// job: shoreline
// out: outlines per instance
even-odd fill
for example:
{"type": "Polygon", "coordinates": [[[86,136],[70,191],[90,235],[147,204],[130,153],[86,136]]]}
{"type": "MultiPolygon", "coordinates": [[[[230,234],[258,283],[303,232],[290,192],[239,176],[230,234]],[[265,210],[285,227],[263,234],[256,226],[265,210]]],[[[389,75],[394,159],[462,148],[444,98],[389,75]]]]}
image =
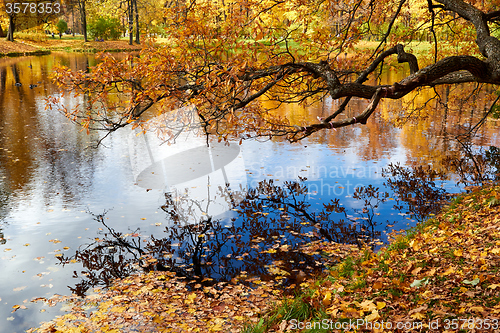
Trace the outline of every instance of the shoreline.
{"type": "Polygon", "coordinates": [[[84,42],[81,40],[66,40],[50,39],[43,41],[32,41],[20,39],[17,39],[13,42],[0,40],[0,57],[10,57],[33,56],[47,55],[52,53],[54,51],[60,51],[70,53],[87,53],[110,52],[137,52],[141,50],[143,46],[142,44],[129,45],[127,41],[122,40],[98,42],[94,41],[84,42]]]}
{"type": "Polygon", "coordinates": [[[254,333],[317,332],[350,330],[387,332],[395,328],[408,331],[432,331],[463,325],[498,325],[497,314],[500,310],[498,287],[500,252],[500,187],[493,183],[456,196],[437,214],[402,233],[396,234],[388,245],[376,252],[366,248],[340,246],[334,243],[316,243],[313,250],[342,257],[338,263],[323,274],[304,278],[294,297],[285,295],[279,285],[261,281],[252,289],[237,282],[220,283],[218,289],[200,286],[190,289],[185,281],[171,272],[151,272],[115,280],[111,288],[81,299],[66,297],[43,300],[48,303],[72,300],[73,306],[68,312],[27,332],[44,332],[97,329],[96,322],[105,323],[110,330],[120,330],[130,328],[129,318],[140,318],[141,327],[151,332],[181,329],[254,333]],[[92,305],[94,311],[88,314],[80,310],[92,305]],[[231,307],[220,301],[231,298],[231,307]]]}

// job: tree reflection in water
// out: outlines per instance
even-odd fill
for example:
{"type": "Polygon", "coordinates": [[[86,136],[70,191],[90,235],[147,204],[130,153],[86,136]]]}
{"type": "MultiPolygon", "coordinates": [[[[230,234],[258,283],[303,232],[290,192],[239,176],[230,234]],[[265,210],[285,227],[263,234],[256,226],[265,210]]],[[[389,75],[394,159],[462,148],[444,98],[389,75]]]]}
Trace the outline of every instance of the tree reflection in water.
{"type": "Polygon", "coordinates": [[[466,185],[471,185],[480,186],[490,182],[498,182],[500,179],[500,148],[491,145],[486,151],[483,147],[478,148],[472,144],[469,140],[457,140],[460,145],[458,150],[449,154],[443,161],[442,163],[445,168],[453,172],[459,176],[459,183],[466,185]]]}
{"type": "Polygon", "coordinates": [[[446,179],[446,174],[435,170],[428,166],[407,167],[403,167],[399,164],[389,164],[387,168],[383,169],[383,175],[386,179],[385,184],[394,192],[395,196],[398,200],[394,206],[395,209],[410,215],[418,221],[422,221],[431,214],[436,214],[449,197],[445,189],[437,186],[436,181],[446,179]]]}
{"type": "Polygon", "coordinates": [[[101,233],[102,237],[95,238],[93,243],[81,245],[74,255],[70,257],[57,257],[63,266],[70,263],[81,262],[85,270],[79,274],[75,269],[73,277],[82,279],[74,287],[68,286],[72,293],[83,296],[87,290],[94,287],[109,286],[114,279],[128,276],[138,271],[139,266],[142,262],[142,257],[145,253],[141,246],[141,238],[137,231],[129,234],[123,234],[114,230],[105,223],[105,217],[106,211],[102,214],[98,215],[93,215],[95,220],[103,225],[107,229],[101,233]]]}
{"type": "Polygon", "coordinates": [[[436,214],[453,194],[448,193],[444,188],[437,186],[436,182],[446,180],[451,173],[457,177],[457,184],[480,186],[500,181],[500,148],[491,145],[486,151],[483,147],[478,148],[468,140],[456,140],[460,144],[458,151],[452,151],[440,162],[442,171],[435,170],[430,166],[424,166],[404,167],[398,164],[391,164],[383,170],[383,175],[386,179],[385,185],[392,191],[397,199],[394,209],[404,211],[418,221],[422,221],[431,214],[436,214]]]}
{"type": "Polygon", "coordinates": [[[124,233],[115,230],[106,224],[105,213],[93,216],[104,228],[93,242],[81,246],[72,257],[59,257],[60,263],[64,265],[77,261],[83,264],[84,269],[80,274],[74,270],[74,277],[81,279],[70,291],[81,296],[91,287],[108,286],[114,278],[121,278],[143,269],[148,270],[152,269],[173,271],[191,281],[209,283],[213,281],[230,281],[238,277],[256,278],[264,280],[273,278],[273,268],[279,265],[281,272],[288,272],[282,282],[286,284],[294,283],[295,275],[301,271],[309,273],[323,269],[326,259],[320,255],[309,255],[300,248],[315,239],[346,244],[372,244],[380,238],[381,232],[375,217],[375,211],[388,195],[380,195],[375,187],[357,189],[354,198],[364,202],[365,208],[352,211],[350,215],[337,198],[324,206],[319,212],[314,212],[307,198],[309,194],[303,178],[296,182],[288,182],[279,187],[270,180],[260,182],[256,188],[231,192],[226,188],[219,188],[219,193],[229,203],[234,202],[231,217],[219,221],[205,214],[197,224],[189,224],[189,205],[200,205],[186,196],[174,198],[166,192],[165,203],[161,208],[167,213],[168,227],[164,228],[165,237],[151,236],[145,239],[137,230],[124,233]]]}
{"type": "MultiPolygon", "coordinates": [[[[276,274],[281,275],[277,278],[285,285],[293,285],[301,271],[309,275],[335,263],[335,256],[324,253],[304,251],[304,246],[312,241],[324,241],[344,244],[365,245],[375,248],[380,242],[382,231],[388,230],[390,223],[378,212],[383,204],[389,200],[389,194],[370,185],[356,189],[352,198],[360,202],[362,208],[345,209],[338,199],[331,200],[320,209],[313,209],[304,177],[295,182],[287,182],[280,186],[269,180],[260,182],[257,187],[246,190],[232,191],[226,188],[219,187],[219,195],[228,202],[231,210],[224,219],[217,220],[205,213],[209,209],[185,195],[174,198],[170,193],[165,193],[165,204],[160,207],[167,214],[168,226],[164,231],[164,237],[151,236],[146,238],[137,230],[126,233],[118,232],[106,224],[104,214],[93,216],[104,227],[99,236],[92,243],[80,247],[72,257],[58,257],[63,265],[76,261],[83,263],[84,269],[79,275],[75,270],[74,276],[80,280],[75,287],[70,287],[73,293],[83,295],[90,287],[109,286],[114,278],[121,278],[141,270],[163,270],[172,271],[190,281],[208,284],[215,282],[240,280],[244,281],[276,279],[276,274]],[[188,222],[192,220],[191,209],[202,210],[202,216],[196,225],[188,222]]],[[[413,173],[394,167],[388,171],[394,179],[389,178],[387,182],[399,199],[394,208],[409,210],[420,217],[429,212],[408,208],[413,205],[419,206],[432,201],[432,212],[441,204],[444,191],[440,189],[421,190],[421,186],[436,187],[430,176],[422,170],[413,173]],[[418,195],[407,195],[412,191],[418,191],[418,195]]]]}

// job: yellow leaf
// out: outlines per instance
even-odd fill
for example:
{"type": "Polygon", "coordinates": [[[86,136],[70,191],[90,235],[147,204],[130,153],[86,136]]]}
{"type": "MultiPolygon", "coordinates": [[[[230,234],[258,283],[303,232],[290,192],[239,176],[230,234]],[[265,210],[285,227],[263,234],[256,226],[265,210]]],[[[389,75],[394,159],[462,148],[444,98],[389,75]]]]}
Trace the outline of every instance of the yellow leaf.
{"type": "Polygon", "coordinates": [[[414,319],[416,319],[420,320],[425,318],[426,316],[420,312],[418,312],[413,314],[410,316],[414,319]]]}
{"type": "Polygon", "coordinates": [[[336,317],[337,314],[339,310],[337,307],[333,306],[329,308],[325,311],[330,314],[331,314],[332,317],[336,317]]]}
{"type": "Polygon", "coordinates": [[[499,254],[500,252],[500,248],[495,248],[490,251],[490,252],[494,254],[499,254]]]}
{"type": "Polygon", "coordinates": [[[196,293],[192,292],[194,293],[192,293],[189,295],[188,295],[186,300],[185,301],[186,304],[190,304],[194,303],[194,299],[196,298],[196,293]]]}
{"type": "Polygon", "coordinates": [[[327,292],[324,297],[322,302],[324,306],[329,306],[331,303],[331,293],[329,292],[327,292]]]}
{"type": "Polygon", "coordinates": [[[412,273],[411,271],[412,275],[417,275],[422,269],[422,267],[418,267],[413,270],[412,269],[412,273]]]}
{"type": "Polygon", "coordinates": [[[483,312],[484,310],[484,308],[479,306],[475,306],[477,307],[472,307],[468,310],[475,312],[483,312]]]}
{"type": "Polygon", "coordinates": [[[462,249],[458,249],[453,252],[456,257],[461,257],[463,253],[462,249]]]}
{"type": "Polygon", "coordinates": [[[114,312],[120,313],[125,311],[126,309],[126,307],[122,306],[116,306],[118,307],[113,307],[111,310],[114,312]]]}
{"type": "Polygon", "coordinates": [[[383,309],[386,305],[386,303],[384,302],[377,302],[377,308],[378,310],[383,309]]]}
{"type": "Polygon", "coordinates": [[[370,300],[364,300],[360,305],[361,309],[364,311],[371,311],[376,309],[378,307],[370,300]]]}
{"type": "Polygon", "coordinates": [[[210,331],[221,331],[223,328],[224,323],[224,319],[220,318],[217,318],[213,320],[213,324],[214,323],[210,328],[210,331]]]}
{"type": "Polygon", "coordinates": [[[365,319],[367,322],[371,322],[376,320],[380,318],[380,316],[377,310],[373,310],[371,314],[365,317],[365,319]]]}
{"type": "Polygon", "coordinates": [[[455,272],[455,269],[453,267],[449,267],[451,268],[447,268],[449,269],[443,273],[443,275],[447,275],[451,274],[455,272]]]}
{"type": "Polygon", "coordinates": [[[429,249],[429,253],[433,254],[439,251],[439,248],[437,247],[432,248],[430,251],[429,249]]]}

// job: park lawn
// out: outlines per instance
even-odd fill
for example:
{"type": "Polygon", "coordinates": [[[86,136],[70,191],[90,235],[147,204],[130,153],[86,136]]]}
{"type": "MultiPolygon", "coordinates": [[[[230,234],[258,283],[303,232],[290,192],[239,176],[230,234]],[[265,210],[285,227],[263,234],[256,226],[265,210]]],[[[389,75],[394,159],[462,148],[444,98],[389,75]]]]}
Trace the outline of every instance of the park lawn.
{"type": "Polygon", "coordinates": [[[111,51],[137,51],[141,49],[141,45],[135,44],[131,45],[125,40],[107,40],[102,42],[90,41],[85,43],[82,38],[71,38],[71,36],[64,36],[61,40],[57,35],[54,39],[50,37],[44,40],[36,41],[24,41],[25,43],[37,48],[47,50],[61,50],[77,52],[88,52],[111,51]]]}
{"type": "MultiPolygon", "coordinates": [[[[439,214],[403,233],[394,235],[389,245],[378,252],[365,248],[328,243],[314,243],[308,248],[309,253],[322,253],[327,257],[333,255],[344,259],[320,276],[306,278],[296,290],[295,296],[286,296],[278,283],[257,281],[253,290],[239,283],[223,283],[210,287],[196,285],[189,287],[186,282],[172,273],[156,272],[116,280],[111,290],[102,290],[84,300],[72,299],[73,311],[41,326],[31,332],[70,332],[76,328],[81,332],[117,332],[133,328],[140,332],[172,331],[215,332],[331,332],[344,323],[348,331],[391,331],[398,325],[406,325],[407,331],[455,331],[462,325],[465,330],[470,330],[474,325],[493,328],[498,322],[500,310],[500,185],[485,188],[477,188],[471,193],[459,196],[439,214]],[[91,304],[96,311],[90,314],[83,310],[91,304]],[[383,324],[380,330],[371,330],[383,324]]],[[[53,300],[44,300],[51,305],[53,300]]]]}
{"type": "Polygon", "coordinates": [[[2,38],[1,40],[0,38],[0,54],[8,55],[9,54],[21,54],[29,52],[33,52],[38,50],[38,48],[31,45],[27,44],[23,41],[9,42],[2,38]]]}
{"type": "Polygon", "coordinates": [[[128,39],[112,40],[107,40],[102,42],[90,41],[85,43],[82,36],[78,36],[65,35],[61,38],[56,35],[53,39],[50,35],[29,33],[17,33],[14,42],[9,42],[4,39],[0,39],[0,54],[6,56],[29,55],[38,52],[62,51],[77,52],[90,52],[113,51],[137,51],[141,50],[143,46],[139,44],[128,45],[128,39]]]}

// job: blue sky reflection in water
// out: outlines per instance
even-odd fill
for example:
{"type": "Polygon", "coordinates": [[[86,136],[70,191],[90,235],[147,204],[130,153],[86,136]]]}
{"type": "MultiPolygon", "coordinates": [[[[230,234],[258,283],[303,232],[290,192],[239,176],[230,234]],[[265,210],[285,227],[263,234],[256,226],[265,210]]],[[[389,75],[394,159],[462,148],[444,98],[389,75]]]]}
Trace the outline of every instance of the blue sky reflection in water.
{"type": "MultiPolygon", "coordinates": [[[[75,54],[56,54],[37,58],[0,59],[0,196],[0,276],[2,283],[0,290],[0,332],[19,332],[61,313],[60,307],[50,308],[40,303],[29,303],[32,298],[71,293],[70,289],[86,279],[80,274],[83,269],[81,262],[60,265],[60,258],[72,258],[77,250],[103,242],[111,232],[105,227],[127,235],[144,249],[150,244],[169,236],[166,227],[172,227],[173,221],[194,227],[199,220],[221,221],[215,235],[230,235],[229,225],[248,226],[247,230],[260,231],[263,238],[261,246],[275,246],[275,240],[288,231],[280,229],[286,222],[302,232],[310,232],[312,240],[322,232],[303,223],[313,215],[337,223],[342,219],[363,222],[363,204],[354,198],[354,187],[372,185],[383,189],[382,169],[392,162],[409,165],[416,159],[431,163],[435,155],[444,154],[448,147],[437,144],[431,130],[415,129],[417,134],[424,132],[430,148],[411,145],[407,131],[394,129],[377,115],[366,127],[345,128],[334,133],[327,133],[295,145],[270,141],[263,142],[249,141],[239,146],[205,148],[203,139],[190,137],[176,145],[161,144],[153,137],[137,136],[128,128],[111,135],[97,150],[91,147],[100,134],[94,133],[88,136],[58,113],[45,109],[44,98],[59,93],[46,77],[55,63],[63,63],[74,69],[81,69],[94,62],[92,58],[75,54]],[[280,192],[286,182],[298,182],[300,177],[307,178],[300,183],[306,190],[295,197],[285,190],[280,192]],[[324,204],[339,198],[338,205],[347,208],[346,214],[325,211],[324,204]],[[303,205],[290,208],[297,198],[303,200],[303,205]],[[93,215],[105,213],[101,220],[107,225],[98,222],[93,215]],[[28,83],[38,83],[36,89],[30,89],[28,83]],[[277,230],[264,229],[270,225],[277,225],[277,230]],[[246,188],[261,189],[248,194],[246,188]],[[260,230],[252,229],[258,221],[260,230]],[[226,189],[226,182],[230,183],[230,193],[226,189]],[[15,305],[22,307],[11,313],[15,305]],[[415,151],[424,153],[415,158],[415,151]]],[[[229,268],[221,271],[214,265],[207,269],[214,276],[229,277],[252,259],[250,253],[260,253],[258,248],[238,250],[237,255],[244,259],[230,257],[229,244],[249,244],[253,239],[247,234],[238,239],[235,235],[214,257],[229,268]]],[[[396,221],[395,230],[413,223],[414,217],[393,209],[394,195],[390,194],[372,216],[381,223],[377,227],[384,241],[385,220],[396,221]]],[[[291,233],[283,245],[293,246],[293,241],[305,237],[291,233]]],[[[168,250],[177,245],[173,241],[159,257],[168,265],[168,250]]],[[[452,181],[442,183],[451,192],[457,191],[452,181]]],[[[310,108],[312,116],[322,115],[323,109],[310,108]]],[[[193,245],[203,230],[194,230],[195,236],[189,244],[193,245]]],[[[267,262],[255,260],[263,273],[267,262]]],[[[481,145],[495,144],[485,135],[481,145]]],[[[64,97],[68,105],[83,102],[64,97]]],[[[181,267],[182,273],[191,274],[190,267],[181,267]]],[[[98,256],[95,260],[111,258],[98,256]]]]}

